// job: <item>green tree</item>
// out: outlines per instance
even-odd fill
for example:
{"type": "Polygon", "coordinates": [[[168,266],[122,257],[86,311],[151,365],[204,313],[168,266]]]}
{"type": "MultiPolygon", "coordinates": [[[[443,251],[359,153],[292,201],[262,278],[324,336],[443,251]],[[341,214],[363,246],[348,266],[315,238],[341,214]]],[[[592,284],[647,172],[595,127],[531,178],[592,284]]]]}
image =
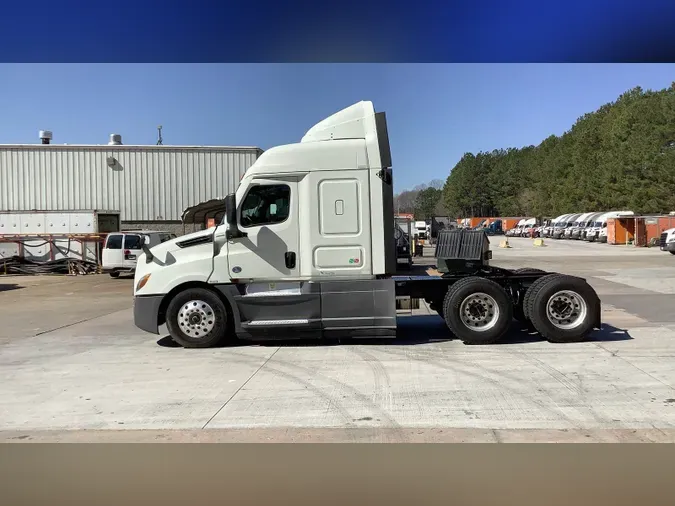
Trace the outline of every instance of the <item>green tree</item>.
{"type": "MultiPolygon", "coordinates": [[[[465,153],[451,171],[443,186],[440,203],[450,215],[459,218],[477,216],[554,216],[569,212],[628,209],[638,213],[660,213],[675,210],[675,82],[669,88],[658,91],[646,91],[639,87],[626,91],[614,101],[580,117],[570,129],[560,136],[550,135],[537,146],[501,149],[489,152],[465,153]]],[[[422,208],[416,199],[415,208],[422,208]]]]}
{"type": "Polygon", "coordinates": [[[431,186],[418,192],[415,202],[415,208],[414,212],[416,220],[424,220],[432,218],[435,214],[436,207],[441,199],[442,191],[431,186]]]}

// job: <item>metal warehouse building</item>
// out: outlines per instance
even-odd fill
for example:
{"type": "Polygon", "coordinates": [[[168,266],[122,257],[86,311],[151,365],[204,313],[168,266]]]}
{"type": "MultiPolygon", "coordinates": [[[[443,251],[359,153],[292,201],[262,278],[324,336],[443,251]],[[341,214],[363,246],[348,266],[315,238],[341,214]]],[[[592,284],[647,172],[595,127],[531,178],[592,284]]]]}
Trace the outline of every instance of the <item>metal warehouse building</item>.
{"type": "Polygon", "coordinates": [[[181,233],[190,231],[195,226],[182,226],[181,217],[185,209],[211,199],[220,198],[234,191],[244,173],[263,152],[257,147],[135,145],[122,145],[119,135],[112,135],[109,145],[60,145],[47,143],[32,145],[0,145],[0,210],[12,211],[101,209],[119,211],[123,229],[138,228],[151,228],[181,233]]]}

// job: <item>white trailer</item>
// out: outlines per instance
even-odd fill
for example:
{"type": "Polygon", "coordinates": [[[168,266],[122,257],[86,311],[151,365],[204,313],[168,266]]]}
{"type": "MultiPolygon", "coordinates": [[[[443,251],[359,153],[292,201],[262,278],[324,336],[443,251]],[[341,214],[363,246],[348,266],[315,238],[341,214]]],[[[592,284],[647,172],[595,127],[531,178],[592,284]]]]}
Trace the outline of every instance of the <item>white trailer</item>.
{"type": "Polygon", "coordinates": [[[106,234],[120,230],[120,211],[99,210],[46,211],[0,211],[0,258],[20,257],[35,262],[44,262],[69,258],[99,263],[100,258],[100,246],[106,234]]]}
{"type": "Polygon", "coordinates": [[[441,232],[435,254],[447,270],[442,276],[397,276],[391,159],[385,113],[376,113],[371,102],[360,102],[321,121],[307,132],[299,143],[276,147],[265,152],[246,172],[235,194],[227,195],[224,223],[147,249],[138,260],[134,283],[134,321],[138,328],[156,334],[165,323],[172,338],[184,347],[210,347],[228,339],[284,339],[304,337],[396,336],[396,298],[424,299],[443,317],[451,333],[467,343],[486,344],[499,340],[509,329],[514,318],[529,322],[546,339],[557,342],[579,341],[600,325],[600,302],[595,291],[584,279],[533,269],[508,270],[488,265],[491,253],[485,231],[458,230],[441,232]]]}

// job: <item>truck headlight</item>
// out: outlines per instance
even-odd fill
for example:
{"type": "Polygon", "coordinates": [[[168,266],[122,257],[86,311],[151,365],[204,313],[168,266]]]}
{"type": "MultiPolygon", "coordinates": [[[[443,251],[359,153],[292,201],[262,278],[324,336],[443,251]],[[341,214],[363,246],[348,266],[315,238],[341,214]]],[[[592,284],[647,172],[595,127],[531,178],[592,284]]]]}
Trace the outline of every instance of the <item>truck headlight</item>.
{"type": "Polygon", "coordinates": [[[667,243],[674,243],[675,241],[675,234],[667,238],[667,243]]]}

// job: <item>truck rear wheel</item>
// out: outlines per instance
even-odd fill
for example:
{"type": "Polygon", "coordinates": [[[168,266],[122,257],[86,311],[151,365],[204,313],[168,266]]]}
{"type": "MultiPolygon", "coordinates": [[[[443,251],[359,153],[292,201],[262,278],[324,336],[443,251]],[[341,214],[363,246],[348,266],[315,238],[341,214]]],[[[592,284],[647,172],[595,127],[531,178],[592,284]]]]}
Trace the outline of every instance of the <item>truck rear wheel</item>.
{"type": "Polygon", "coordinates": [[[228,327],[228,315],[226,307],[217,295],[209,290],[201,288],[191,288],[177,294],[168,305],[166,313],[166,322],[170,335],[177,343],[186,348],[206,348],[216,346],[224,340],[228,327]]]}
{"type": "Polygon", "coordinates": [[[491,280],[478,277],[470,277],[461,280],[451,286],[446,294],[443,305],[443,317],[451,332],[466,344],[489,344],[498,341],[509,328],[513,317],[513,309],[510,297],[500,285],[491,280]]]}
{"type": "Polygon", "coordinates": [[[533,294],[537,291],[539,287],[549,279],[556,277],[561,276],[561,274],[554,273],[542,277],[534,281],[532,285],[527,289],[523,298],[522,306],[523,310],[523,314],[525,321],[530,322],[531,318],[529,311],[530,304],[529,302],[533,294]]]}
{"type": "MultiPolygon", "coordinates": [[[[525,323],[529,321],[528,320],[524,312],[524,307],[525,297],[524,295],[521,301],[514,305],[514,317],[517,321],[525,323]]],[[[546,272],[540,269],[534,268],[521,268],[513,270],[514,274],[543,274],[546,272]]]]}
{"type": "Polygon", "coordinates": [[[542,283],[538,284],[528,300],[527,312],[534,328],[548,341],[556,343],[577,342],[582,341],[594,328],[594,316],[599,311],[600,301],[594,289],[585,280],[575,277],[566,275],[544,276],[542,283]]]}

